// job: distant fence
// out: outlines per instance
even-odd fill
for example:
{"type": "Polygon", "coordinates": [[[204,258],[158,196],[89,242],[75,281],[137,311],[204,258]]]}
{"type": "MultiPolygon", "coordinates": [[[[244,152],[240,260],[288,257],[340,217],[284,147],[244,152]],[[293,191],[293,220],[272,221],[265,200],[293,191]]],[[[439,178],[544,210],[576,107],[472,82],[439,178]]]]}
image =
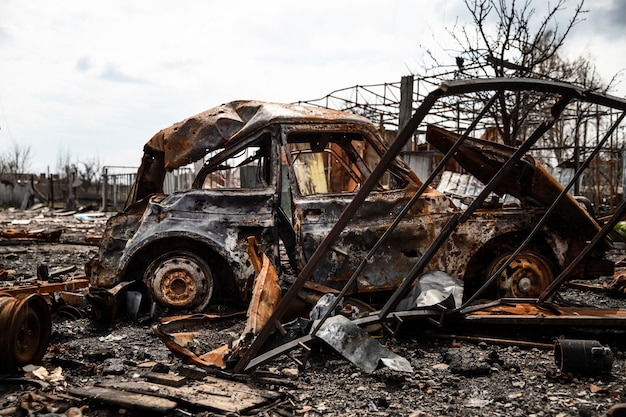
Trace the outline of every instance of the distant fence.
{"type": "MultiPolygon", "coordinates": [[[[102,172],[102,211],[121,211],[124,207],[124,205],[136,178],[137,167],[104,166],[102,172]]],[[[179,190],[191,188],[194,177],[193,169],[189,167],[183,167],[166,174],[163,185],[165,194],[169,194],[179,190]]]]}
{"type": "Polygon", "coordinates": [[[11,181],[0,181],[0,205],[7,206],[25,208],[28,204],[29,200],[33,194],[32,188],[29,182],[22,184],[11,181]]]}
{"type": "Polygon", "coordinates": [[[0,176],[0,206],[7,207],[16,207],[25,209],[36,203],[44,204],[50,207],[63,207],[72,209],[78,206],[93,206],[99,204],[100,197],[98,181],[86,185],[76,180],[75,176],[63,178],[55,174],[5,174],[0,176]]]}
{"type": "Polygon", "coordinates": [[[137,167],[109,166],[105,166],[102,170],[102,204],[101,211],[120,211],[123,207],[127,197],[134,183],[136,176],[137,167]]]}
{"type": "Polygon", "coordinates": [[[163,185],[164,193],[170,194],[176,191],[187,189],[191,188],[194,180],[195,175],[194,170],[190,167],[183,167],[167,173],[166,174],[163,185]]]}

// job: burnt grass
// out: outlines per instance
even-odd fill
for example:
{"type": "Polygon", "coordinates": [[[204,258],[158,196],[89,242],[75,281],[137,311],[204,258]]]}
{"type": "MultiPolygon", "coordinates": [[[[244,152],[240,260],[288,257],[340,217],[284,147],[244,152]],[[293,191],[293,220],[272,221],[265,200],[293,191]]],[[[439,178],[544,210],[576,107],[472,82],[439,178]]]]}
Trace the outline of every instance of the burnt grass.
{"type": "MultiPolygon", "coordinates": [[[[435,337],[433,329],[412,321],[395,337],[385,334],[378,338],[380,343],[409,360],[413,368],[413,373],[402,373],[383,368],[368,374],[322,344],[316,344],[306,365],[302,370],[287,356],[279,357],[239,380],[259,389],[282,392],[283,399],[251,414],[264,416],[555,416],[603,416],[612,406],[626,401],[626,348],[615,343],[609,343],[614,356],[613,366],[609,372],[593,376],[560,373],[556,367],[553,349],[539,346],[506,345],[478,339],[435,337]]],[[[124,318],[106,326],[93,321],[87,308],[77,314],[54,314],[51,341],[41,365],[50,373],[59,368],[61,379],[47,379],[44,383],[21,369],[10,378],[0,376],[0,415],[60,415],[113,416],[154,415],[103,404],[68,394],[73,387],[88,387],[112,381],[143,381],[149,372],[167,372],[200,378],[204,375],[174,356],[151,330],[152,320],[145,318],[137,322],[124,318]]],[[[83,243],[85,234],[101,234],[106,218],[80,219],[43,209],[30,211],[0,210],[0,228],[36,229],[62,227],[64,232],[59,243],[5,242],[0,243],[0,269],[11,270],[9,281],[0,284],[9,285],[16,281],[26,283],[35,279],[37,266],[44,264],[51,270],[76,267],[63,275],[61,279],[83,274],[83,266],[97,251],[97,247],[83,243]],[[16,224],[15,220],[31,220],[28,224],[16,224]]],[[[242,323],[230,320],[205,330],[192,347],[201,353],[218,346],[241,331],[242,323]]],[[[566,289],[558,295],[568,302],[607,308],[624,308],[624,300],[586,291],[566,289]]],[[[200,408],[187,407],[170,415],[221,415],[200,408]]],[[[613,251],[614,260],[624,259],[626,251],[613,251]]],[[[545,335],[543,342],[558,336],[545,335]]]]}

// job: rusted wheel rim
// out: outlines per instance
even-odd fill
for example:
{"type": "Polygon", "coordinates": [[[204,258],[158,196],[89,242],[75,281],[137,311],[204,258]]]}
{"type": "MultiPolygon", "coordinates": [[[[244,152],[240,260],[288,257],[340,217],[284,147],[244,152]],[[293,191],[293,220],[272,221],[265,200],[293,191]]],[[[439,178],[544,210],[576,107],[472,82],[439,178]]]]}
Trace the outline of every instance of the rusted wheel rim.
{"type": "Polygon", "coordinates": [[[4,329],[2,337],[2,363],[0,367],[9,370],[14,367],[40,361],[43,357],[47,349],[51,332],[51,318],[49,308],[45,300],[38,293],[22,298],[15,298],[5,295],[0,300],[0,321],[4,329]]]}
{"type": "Polygon", "coordinates": [[[206,262],[196,255],[188,252],[180,252],[163,256],[154,261],[148,268],[146,272],[146,282],[154,300],[163,307],[196,311],[201,311],[208,305],[213,289],[213,280],[210,269],[206,262]]]}
{"type": "Polygon", "coordinates": [[[20,311],[20,313],[16,324],[15,353],[16,359],[18,363],[30,363],[37,355],[38,345],[42,332],[40,319],[37,313],[33,309],[27,308],[20,311]]]}
{"type": "MultiPolygon", "coordinates": [[[[500,297],[530,298],[539,296],[546,287],[553,281],[554,277],[553,269],[551,263],[544,256],[532,251],[522,251],[500,274],[497,279],[498,293],[500,297]]],[[[508,253],[500,256],[492,263],[488,271],[489,276],[493,275],[509,257],[512,253],[508,253]]]]}

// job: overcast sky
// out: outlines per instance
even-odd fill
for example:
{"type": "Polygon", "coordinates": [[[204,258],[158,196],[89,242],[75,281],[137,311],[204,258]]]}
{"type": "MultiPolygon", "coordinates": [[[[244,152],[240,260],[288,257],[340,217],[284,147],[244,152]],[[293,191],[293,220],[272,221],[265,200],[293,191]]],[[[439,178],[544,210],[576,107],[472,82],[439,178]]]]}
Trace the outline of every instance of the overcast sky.
{"type": "MultiPolygon", "coordinates": [[[[446,30],[457,21],[467,21],[462,0],[423,1],[419,0],[249,1],[154,0],[148,1],[102,0],[0,0],[0,153],[8,149],[12,141],[32,147],[31,169],[36,172],[56,171],[59,157],[69,154],[73,162],[97,159],[101,165],[138,166],[144,143],[157,131],[198,112],[231,100],[250,99],[286,102],[319,98],[334,90],[350,86],[398,81],[404,74],[419,73],[426,47],[445,60],[446,30]]],[[[626,67],[624,26],[626,2],[619,0],[587,0],[585,20],[577,25],[568,40],[566,53],[572,57],[587,53],[606,81],[626,67]]],[[[613,94],[624,96],[626,88],[620,84],[613,94]]]]}

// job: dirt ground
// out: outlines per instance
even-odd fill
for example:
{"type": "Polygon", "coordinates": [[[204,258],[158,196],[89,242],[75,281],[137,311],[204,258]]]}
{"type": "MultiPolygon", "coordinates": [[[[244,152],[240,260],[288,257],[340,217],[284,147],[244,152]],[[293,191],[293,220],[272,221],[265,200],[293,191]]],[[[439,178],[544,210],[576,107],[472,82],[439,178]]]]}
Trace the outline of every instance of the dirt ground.
{"type": "MultiPolygon", "coordinates": [[[[382,368],[370,373],[365,372],[328,348],[315,349],[306,367],[300,370],[291,359],[283,356],[262,367],[255,373],[234,381],[263,392],[276,394],[271,401],[256,409],[225,412],[193,404],[193,398],[201,398],[211,376],[175,357],[153,333],[150,319],[139,323],[124,319],[105,327],[93,321],[86,312],[83,317],[54,315],[51,342],[42,363],[0,378],[0,415],[77,416],[193,415],[328,416],[603,416],[612,406],[626,401],[626,349],[617,345],[611,345],[614,361],[610,372],[595,376],[568,375],[557,372],[553,349],[548,347],[507,345],[459,338],[434,338],[413,324],[408,324],[401,338],[382,337],[380,342],[410,362],[414,372],[404,373],[382,368]],[[82,389],[103,385],[142,382],[155,374],[186,376],[186,385],[204,386],[191,395],[192,401],[179,403],[173,410],[160,413],[105,403],[92,396],[76,395],[82,389]]],[[[38,265],[45,264],[50,272],[64,268],[63,279],[82,274],[84,264],[97,251],[97,247],[85,243],[85,235],[102,233],[107,216],[54,212],[42,208],[30,211],[0,210],[0,230],[11,228],[33,230],[58,227],[63,229],[60,243],[0,242],[0,268],[11,271],[9,280],[0,284],[26,283],[36,278],[38,265]]],[[[569,301],[590,303],[600,307],[622,307],[624,300],[578,291],[569,291],[561,295],[569,301]]],[[[229,324],[223,324],[214,332],[231,337],[233,331],[229,324]]],[[[621,250],[612,254],[617,260],[624,257],[621,250]]],[[[237,397],[223,395],[226,400],[236,403],[237,397]]],[[[184,396],[182,387],[178,387],[175,395],[184,396]]]]}

